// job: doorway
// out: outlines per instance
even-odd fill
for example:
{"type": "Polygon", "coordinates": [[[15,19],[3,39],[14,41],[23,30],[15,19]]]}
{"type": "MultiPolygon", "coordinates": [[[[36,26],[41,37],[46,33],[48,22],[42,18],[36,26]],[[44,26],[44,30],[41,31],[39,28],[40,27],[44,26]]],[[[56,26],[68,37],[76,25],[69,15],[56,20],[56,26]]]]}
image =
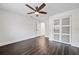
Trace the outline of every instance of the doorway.
{"type": "Polygon", "coordinates": [[[37,35],[40,36],[44,36],[45,34],[45,23],[43,22],[39,23],[38,22],[36,29],[37,35]]]}

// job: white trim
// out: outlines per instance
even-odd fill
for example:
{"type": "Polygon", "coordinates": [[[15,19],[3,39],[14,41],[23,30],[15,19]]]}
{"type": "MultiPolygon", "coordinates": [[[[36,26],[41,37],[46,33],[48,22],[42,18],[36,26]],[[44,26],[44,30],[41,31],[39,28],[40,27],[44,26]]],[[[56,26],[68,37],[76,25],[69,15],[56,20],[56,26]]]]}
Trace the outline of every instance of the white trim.
{"type": "Polygon", "coordinates": [[[19,39],[17,41],[13,40],[15,41],[9,41],[5,42],[7,41],[3,42],[0,42],[0,46],[2,46],[14,43],[19,42],[25,40],[29,40],[27,39],[34,38],[39,36],[41,35],[36,35],[38,36],[31,36],[27,38],[19,39]]]}
{"type": "Polygon", "coordinates": [[[68,44],[72,45],[71,44],[66,42],[55,40],[51,40],[49,41],[54,41],[62,43],[68,44]]]}

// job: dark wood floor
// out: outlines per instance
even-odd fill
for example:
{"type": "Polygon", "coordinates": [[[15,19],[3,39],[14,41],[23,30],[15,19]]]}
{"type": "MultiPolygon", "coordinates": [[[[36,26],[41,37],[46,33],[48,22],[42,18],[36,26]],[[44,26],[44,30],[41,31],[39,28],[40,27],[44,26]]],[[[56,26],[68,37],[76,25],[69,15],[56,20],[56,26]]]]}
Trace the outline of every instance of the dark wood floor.
{"type": "Polygon", "coordinates": [[[48,38],[42,37],[38,37],[34,38],[31,39],[27,40],[26,40],[19,42],[7,45],[3,46],[0,47],[0,55],[79,55],[79,48],[74,47],[70,45],[66,44],[53,41],[49,41],[48,38]]]}

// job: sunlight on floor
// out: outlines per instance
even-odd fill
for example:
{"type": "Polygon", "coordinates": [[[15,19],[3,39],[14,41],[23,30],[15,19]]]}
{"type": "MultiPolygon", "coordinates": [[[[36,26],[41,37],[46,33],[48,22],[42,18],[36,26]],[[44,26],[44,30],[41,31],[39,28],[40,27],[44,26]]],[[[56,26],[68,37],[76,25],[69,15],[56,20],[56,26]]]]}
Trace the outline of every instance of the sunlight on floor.
{"type": "Polygon", "coordinates": [[[47,51],[47,39],[46,41],[45,37],[41,37],[37,39],[37,42],[39,43],[37,43],[40,48],[42,49],[43,53],[46,53],[47,51]]]}

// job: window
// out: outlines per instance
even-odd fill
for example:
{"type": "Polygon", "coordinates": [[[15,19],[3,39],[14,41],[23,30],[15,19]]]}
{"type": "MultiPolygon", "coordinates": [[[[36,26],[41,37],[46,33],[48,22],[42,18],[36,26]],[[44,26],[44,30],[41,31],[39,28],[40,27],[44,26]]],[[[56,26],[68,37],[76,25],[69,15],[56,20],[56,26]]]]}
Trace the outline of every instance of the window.
{"type": "Polygon", "coordinates": [[[55,19],[54,20],[54,30],[53,28],[54,32],[54,40],[63,42],[68,43],[70,43],[71,39],[71,17],[63,17],[65,18],[55,19]]]}

